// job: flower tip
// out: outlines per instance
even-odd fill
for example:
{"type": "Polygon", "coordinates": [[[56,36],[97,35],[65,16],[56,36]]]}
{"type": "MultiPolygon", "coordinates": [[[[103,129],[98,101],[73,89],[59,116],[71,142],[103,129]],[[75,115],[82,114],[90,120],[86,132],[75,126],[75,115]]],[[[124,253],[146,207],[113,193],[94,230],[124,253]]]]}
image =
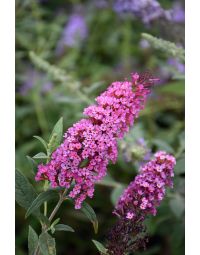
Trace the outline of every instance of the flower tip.
{"type": "Polygon", "coordinates": [[[136,82],[139,78],[139,74],[137,73],[131,73],[132,81],[132,82],[136,82]]]}

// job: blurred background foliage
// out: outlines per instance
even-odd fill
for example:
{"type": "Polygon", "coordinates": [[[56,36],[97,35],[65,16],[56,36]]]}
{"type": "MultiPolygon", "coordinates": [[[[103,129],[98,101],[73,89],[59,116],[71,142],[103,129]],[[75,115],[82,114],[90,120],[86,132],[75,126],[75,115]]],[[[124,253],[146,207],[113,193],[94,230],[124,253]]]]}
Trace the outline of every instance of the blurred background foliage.
{"type": "MultiPolygon", "coordinates": [[[[151,157],[156,150],[161,149],[174,154],[178,160],[175,168],[174,189],[169,191],[159,210],[157,216],[146,219],[150,237],[148,250],[136,253],[142,255],[184,255],[184,175],[185,171],[184,160],[184,67],[183,58],[170,54],[169,47],[157,47],[144,33],[173,42],[176,46],[184,48],[184,2],[165,0],[160,1],[161,6],[167,10],[173,9],[177,11],[171,20],[160,17],[146,24],[137,16],[127,12],[120,13],[114,9],[115,1],[97,0],[86,1],[76,0],[16,0],[16,167],[26,175],[37,189],[41,190],[41,184],[35,183],[26,155],[32,156],[43,149],[33,135],[39,135],[48,140],[52,128],[58,119],[63,116],[65,130],[82,117],[83,108],[93,102],[95,97],[101,92],[113,81],[129,78],[129,74],[134,71],[141,72],[150,69],[156,77],[160,79],[159,84],[155,86],[146,107],[125,139],[119,142],[119,157],[116,165],[109,165],[109,175],[100,183],[96,187],[94,199],[88,201],[92,206],[97,214],[99,222],[99,233],[95,237],[91,225],[79,211],[75,211],[70,203],[65,202],[60,211],[61,220],[75,229],[76,233],[62,232],[56,233],[57,239],[57,251],[59,255],[91,255],[98,254],[90,239],[95,239],[103,242],[107,231],[115,220],[112,214],[113,207],[122,190],[137,174],[139,166],[151,157]]],[[[27,244],[28,222],[39,232],[39,224],[31,218],[25,221],[24,217],[25,211],[16,204],[16,255],[22,255],[27,254],[27,244]]]]}

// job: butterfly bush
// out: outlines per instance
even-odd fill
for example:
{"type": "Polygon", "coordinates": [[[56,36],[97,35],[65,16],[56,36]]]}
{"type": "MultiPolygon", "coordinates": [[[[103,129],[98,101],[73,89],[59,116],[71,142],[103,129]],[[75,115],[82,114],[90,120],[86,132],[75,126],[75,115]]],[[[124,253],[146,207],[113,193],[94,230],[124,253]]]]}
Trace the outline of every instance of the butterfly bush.
{"type": "Polygon", "coordinates": [[[159,206],[165,195],[166,187],[173,187],[173,183],[172,179],[174,175],[174,168],[176,161],[174,157],[163,151],[160,151],[155,154],[153,159],[141,167],[139,173],[124,191],[120,197],[113,213],[118,216],[119,220],[109,233],[108,238],[108,247],[110,254],[121,255],[129,251],[134,251],[141,247],[144,247],[148,239],[145,235],[144,219],[149,215],[156,215],[158,206],[159,206]]]}
{"type": "Polygon", "coordinates": [[[26,72],[25,74],[24,81],[20,88],[19,87],[19,92],[22,96],[26,96],[29,92],[30,90],[39,85],[40,85],[42,79],[41,93],[46,93],[50,91],[53,87],[53,83],[47,79],[47,77],[43,74],[31,68],[29,68],[26,72]]]}
{"type": "Polygon", "coordinates": [[[58,43],[56,51],[57,54],[62,54],[64,50],[65,47],[77,47],[81,41],[82,42],[85,38],[87,38],[88,33],[88,29],[85,18],[84,16],[78,13],[74,13],[69,17],[69,21],[68,22],[65,26],[63,30],[62,36],[58,43]]]}
{"type": "Polygon", "coordinates": [[[106,91],[96,98],[96,104],[90,106],[84,109],[84,114],[87,117],[82,119],[67,130],[64,136],[64,142],[51,154],[51,159],[46,165],[40,164],[38,170],[36,177],[36,181],[44,180],[48,180],[53,188],[60,187],[70,188],[71,183],[73,187],[68,196],[75,199],[75,209],[81,208],[81,203],[88,197],[92,198],[94,191],[94,184],[105,176],[109,161],[116,162],[118,150],[117,149],[117,139],[121,139],[133,124],[139,113],[143,108],[151,87],[155,80],[149,74],[141,75],[136,73],[132,75],[132,81],[114,82],[110,85],[106,91]]]}
{"type": "Polygon", "coordinates": [[[167,61],[168,64],[176,69],[179,73],[184,74],[185,72],[185,64],[180,62],[178,59],[174,58],[169,58],[167,61]]]}
{"type": "Polygon", "coordinates": [[[179,23],[183,23],[185,19],[185,13],[183,7],[177,2],[173,5],[171,9],[169,9],[165,10],[160,4],[157,0],[115,0],[114,3],[113,7],[116,12],[120,14],[129,13],[133,14],[137,18],[141,19],[144,24],[150,24],[151,22],[160,18],[167,20],[171,22],[179,23]]]}
{"type": "Polygon", "coordinates": [[[177,23],[184,23],[185,19],[185,11],[181,4],[179,2],[175,2],[172,7],[171,9],[166,11],[166,18],[172,22],[177,23]]]}
{"type": "Polygon", "coordinates": [[[149,161],[152,155],[151,154],[151,150],[149,149],[145,140],[143,137],[137,138],[134,143],[133,141],[133,137],[131,137],[128,139],[125,138],[120,144],[120,148],[122,152],[123,159],[127,162],[132,162],[137,161],[140,163],[149,161]]]}
{"type": "Polygon", "coordinates": [[[115,0],[114,7],[114,9],[116,12],[122,14],[120,13],[126,12],[134,14],[136,17],[140,18],[143,22],[147,24],[154,20],[159,18],[161,17],[165,17],[165,11],[161,6],[158,1],[154,0],[139,0],[141,1],[135,0],[115,0]]]}

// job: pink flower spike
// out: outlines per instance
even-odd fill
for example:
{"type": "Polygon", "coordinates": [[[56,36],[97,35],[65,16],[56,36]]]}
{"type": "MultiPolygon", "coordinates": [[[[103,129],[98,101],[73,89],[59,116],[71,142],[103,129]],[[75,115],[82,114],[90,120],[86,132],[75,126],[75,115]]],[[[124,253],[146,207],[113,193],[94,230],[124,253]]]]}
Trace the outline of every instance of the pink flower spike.
{"type": "Polygon", "coordinates": [[[124,191],[118,201],[114,211],[121,217],[128,214],[132,213],[138,217],[143,216],[150,214],[155,215],[156,207],[159,206],[164,197],[166,187],[172,187],[173,182],[172,181],[173,172],[176,161],[174,157],[170,155],[163,151],[159,151],[154,155],[154,159],[150,161],[146,164],[141,167],[139,175],[137,175],[134,181],[130,183],[128,187],[124,191]],[[159,170],[162,169],[162,172],[159,170]]]}
{"type": "MultiPolygon", "coordinates": [[[[60,146],[52,153],[50,161],[45,165],[39,165],[35,181],[48,180],[52,188],[57,187],[62,187],[69,188],[72,182],[74,183],[73,188],[70,192],[69,196],[75,200],[75,208],[80,209],[83,201],[88,197],[93,197],[95,183],[101,180],[106,174],[108,163],[111,162],[116,163],[118,153],[117,144],[117,140],[123,138],[125,134],[133,124],[139,113],[144,107],[147,97],[150,92],[150,85],[152,85],[151,76],[145,75],[140,75],[136,73],[132,75],[132,81],[118,81],[114,82],[108,87],[106,91],[96,98],[96,104],[90,106],[84,109],[84,113],[87,117],[82,119],[69,128],[64,135],[64,140],[60,146]]],[[[147,188],[148,184],[144,184],[143,188],[147,188]]],[[[142,188],[140,193],[143,194],[142,188]]]]}

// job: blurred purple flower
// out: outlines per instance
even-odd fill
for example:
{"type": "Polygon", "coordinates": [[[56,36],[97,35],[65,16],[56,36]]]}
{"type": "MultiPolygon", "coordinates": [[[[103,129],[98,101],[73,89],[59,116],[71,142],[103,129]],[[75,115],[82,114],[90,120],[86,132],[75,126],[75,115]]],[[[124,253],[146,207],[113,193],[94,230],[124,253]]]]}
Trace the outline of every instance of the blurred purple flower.
{"type": "Polygon", "coordinates": [[[114,10],[118,13],[122,14],[124,12],[132,13],[133,14],[137,17],[141,19],[145,24],[147,24],[156,19],[161,17],[165,16],[165,12],[161,6],[160,5],[158,1],[154,0],[139,0],[141,1],[135,0],[116,0],[114,4],[114,10]]]}
{"type": "Polygon", "coordinates": [[[71,15],[68,22],[64,28],[62,36],[59,42],[56,50],[58,54],[62,54],[62,53],[64,50],[65,46],[72,47],[77,47],[78,44],[87,37],[88,33],[88,30],[87,25],[85,19],[81,14],[76,13],[71,15]]]}
{"type": "MultiPolygon", "coordinates": [[[[108,1],[104,0],[95,0],[95,2],[94,3],[97,8],[99,8],[99,9],[108,7],[108,1]]],[[[93,3],[93,0],[92,1],[93,3]]]]}
{"type": "Polygon", "coordinates": [[[47,81],[46,84],[45,82],[42,88],[42,92],[45,92],[43,93],[47,92],[51,91],[51,90],[53,87],[53,83],[51,81],[47,81]]]}
{"type": "Polygon", "coordinates": [[[150,47],[150,45],[148,41],[144,39],[140,40],[139,44],[140,48],[145,49],[151,48],[150,47]]]}
{"type": "Polygon", "coordinates": [[[181,22],[180,23],[185,21],[185,12],[184,10],[180,5],[176,4],[173,9],[173,14],[172,18],[173,16],[173,21],[177,22],[177,23],[181,22]]]}
{"type": "Polygon", "coordinates": [[[53,86],[53,84],[51,81],[47,81],[46,76],[39,72],[33,69],[29,69],[25,74],[24,82],[23,83],[19,89],[19,93],[23,96],[26,96],[31,89],[39,83],[43,83],[42,84],[41,92],[44,92],[45,93],[51,90],[53,86]]]}
{"type": "Polygon", "coordinates": [[[133,143],[134,137],[131,136],[131,132],[129,138],[130,139],[124,139],[120,144],[120,149],[121,147],[123,157],[126,162],[133,162],[138,161],[140,164],[150,159],[152,155],[151,151],[148,147],[146,142],[143,137],[139,138],[137,138],[133,143]]]}
{"type": "Polygon", "coordinates": [[[176,68],[178,72],[180,72],[182,74],[186,73],[185,72],[185,65],[178,60],[174,58],[169,58],[167,62],[168,62],[168,64],[176,68]]]}
{"type": "Polygon", "coordinates": [[[143,156],[143,161],[149,161],[152,156],[152,152],[151,151],[148,147],[146,141],[145,142],[144,138],[140,137],[142,138],[138,138],[136,142],[138,146],[142,146],[140,147],[142,148],[144,153],[143,156]]]}
{"type": "Polygon", "coordinates": [[[173,22],[178,23],[184,23],[185,19],[185,11],[183,7],[182,7],[180,3],[175,3],[172,8],[173,9],[168,10],[165,12],[166,16],[167,19],[173,22]]]}
{"type": "Polygon", "coordinates": [[[32,69],[31,69],[27,71],[25,75],[25,79],[23,83],[19,89],[19,93],[24,96],[26,95],[31,88],[33,88],[34,84],[35,84],[35,80],[37,75],[36,71],[32,69]]]}

